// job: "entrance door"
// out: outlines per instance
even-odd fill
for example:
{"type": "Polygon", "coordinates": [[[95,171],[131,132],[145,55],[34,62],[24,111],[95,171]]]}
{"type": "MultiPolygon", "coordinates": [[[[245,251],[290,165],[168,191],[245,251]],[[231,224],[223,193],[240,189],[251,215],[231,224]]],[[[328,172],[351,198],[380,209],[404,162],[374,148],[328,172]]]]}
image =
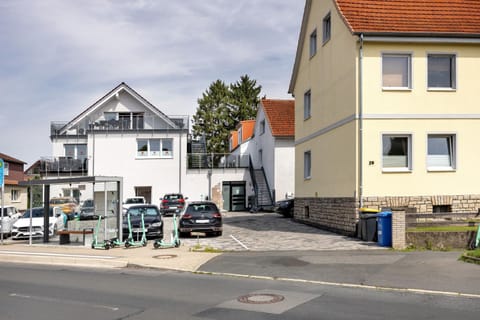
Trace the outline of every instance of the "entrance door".
{"type": "Polygon", "coordinates": [[[246,210],[246,201],[245,197],[246,191],[245,185],[246,185],[245,181],[224,181],[222,189],[223,203],[223,209],[230,211],[242,211],[246,210]]]}
{"type": "Polygon", "coordinates": [[[151,188],[150,186],[147,186],[143,187],[135,187],[135,195],[138,196],[143,196],[145,199],[147,203],[151,204],[151,188]]]}

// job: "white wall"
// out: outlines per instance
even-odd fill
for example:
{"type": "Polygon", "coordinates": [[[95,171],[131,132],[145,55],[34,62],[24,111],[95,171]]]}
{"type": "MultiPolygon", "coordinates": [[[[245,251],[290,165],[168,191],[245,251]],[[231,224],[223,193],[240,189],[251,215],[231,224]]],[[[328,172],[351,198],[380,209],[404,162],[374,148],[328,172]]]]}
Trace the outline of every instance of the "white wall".
{"type": "Polygon", "coordinates": [[[295,150],[293,144],[293,139],[291,138],[289,139],[276,139],[275,158],[278,161],[275,161],[275,201],[277,201],[285,198],[285,193],[295,193],[295,150]]]}

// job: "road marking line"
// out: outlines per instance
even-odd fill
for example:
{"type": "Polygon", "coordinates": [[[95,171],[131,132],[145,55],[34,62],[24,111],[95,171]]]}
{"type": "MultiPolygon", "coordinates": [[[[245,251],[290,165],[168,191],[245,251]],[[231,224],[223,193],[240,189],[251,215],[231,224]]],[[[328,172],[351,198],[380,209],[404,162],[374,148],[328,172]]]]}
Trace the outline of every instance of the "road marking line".
{"type": "Polygon", "coordinates": [[[370,285],[366,285],[347,283],[329,282],[323,281],[289,278],[265,276],[259,276],[243,274],[227,273],[202,271],[195,271],[194,274],[200,274],[220,276],[225,276],[241,278],[246,278],[262,280],[270,280],[305,283],[348,288],[354,288],[396,292],[436,295],[480,299],[480,294],[463,293],[459,292],[443,291],[421,289],[409,288],[398,288],[370,285]]]}
{"type": "Polygon", "coordinates": [[[41,301],[45,302],[60,303],[75,305],[86,306],[90,307],[103,309],[107,309],[111,311],[118,311],[119,309],[118,307],[114,307],[110,306],[94,304],[89,303],[63,299],[53,298],[52,297],[34,296],[27,295],[15,293],[11,293],[10,296],[12,297],[16,297],[26,299],[41,301]]]}
{"type": "Polygon", "coordinates": [[[232,235],[229,236],[244,248],[244,249],[249,250],[251,250],[239,240],[232,235]]]}
{"type": "Polygon", "coordinates": [[[6,254],[4,255],[11,254],[15,255],[36,256],[50,256],[61,257],[82,258],[89,258],[108,259],[115,259],[118,257],[110,256],[104,256],[90,255],[70,254],[50,253],[34,252],[12,251],[0,251],[0,254],[6,254]]]}

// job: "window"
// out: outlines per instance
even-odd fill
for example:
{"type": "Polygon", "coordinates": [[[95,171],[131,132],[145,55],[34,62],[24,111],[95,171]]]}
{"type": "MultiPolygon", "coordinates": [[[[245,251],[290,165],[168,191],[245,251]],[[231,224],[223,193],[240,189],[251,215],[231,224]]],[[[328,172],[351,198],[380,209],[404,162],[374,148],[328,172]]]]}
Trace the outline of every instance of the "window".
{"type": "Polygon", "coordinates": [[[173,139],[137,139],[137,157],[144,158],[149,158],[147,157],[156,158],[173,158],[173,139]]]}
{"type": "Polygon", "coordinates": [[[411,135],[382,135],[383,153],[383,171],[404,171],[411,170],[411,135]]]}
{"type": "Polygon", "coordinates": [[[239,128],[238,131],[238,142],[239,146],[241,143],[242,145],[243,139],[242,140],[243,136],[242,128],[239,128]]]}
{"type": "Polygon", "coordinates": [[[309,89],[304,95],[304,120],[305,120],[311,117],[311,92],[309,89]]]}
{"type": "Polygon", "coordinates": [[[11,201],[19,201],[19,197],[20,195],[19,190],[12,189],[11,192],[11,201]]]}
{"type": "Polygon", "coordinates": [[[411,55],[407,54],[384,54],[382,57],[382,86],[385,88],[394,88],[411,89],[411,55]]]}
{"type": "Polygon", "coordinates": [[[87,158],[87,144],[65,144],[64,146],[65,156],[72,159],[76,159],[83,160],[87,158]]]}
{"type": "Polygon", "coordinates": [[[431,134],[433,135],[428,135],[428,144],[427,167],[430,170],[451,170],[455,169],[455,135],[431,134]]]}
{"type": "Polygon", "coordinates": [[[260,128],[259,131],[260,129],[260,134],[264,134],[265,132],[265,120],[261,120],[260,124],[260,128]]]}
{"type": "Polygon", "coordinates": [[[4,171],[4,176],[8,176],[9,174],[9,163],[4,161],[4,169],[3,167],[4,171]]]}
{"type": "Polygon", "coordinates": [[[448,213],[452,212],[452,210],[451,205],[433,205],[432,208],[432,212],[435,213],[448,213]]]}
{"type": "Polygon", "coordinates": [[[308,151],[304,153],[304,179],[310,179],[311,177],[311,151],[308,151]]]}
{"type": "Polygon", "coordinates": [[[323,43],[325,44],[331,37],[331,16],[329,12],[324,18],[323,21],[323,43]]]}
{"type": "Polygon", "coordinates": [[[428,54],[428,88],[445,88],[454,89],[456,88],[456,84],[455,55],[441,54],[428,54]]]}
{"type": "Polygon", "coordinates": [[[263,149],[261,149],[258,151],[259,159],[259,163],[262,164],[263,167],[263,149]]]}
{"type": "Polygon", "coordinates": [[[139,129],[143,129],[144,127],[144,117],[143,113],[135,112],[137,113],[128,112],[124,112],[126,113],[119,113],[118,116],[120,127],[120,129],[129,130],[139,129]]]}
{"type": "Polygon", "coordinates": [[[315,29],[311,34],[310,37],[310,57],[312,57],[316,54],[317,50],[317,33],[315,29]]]}

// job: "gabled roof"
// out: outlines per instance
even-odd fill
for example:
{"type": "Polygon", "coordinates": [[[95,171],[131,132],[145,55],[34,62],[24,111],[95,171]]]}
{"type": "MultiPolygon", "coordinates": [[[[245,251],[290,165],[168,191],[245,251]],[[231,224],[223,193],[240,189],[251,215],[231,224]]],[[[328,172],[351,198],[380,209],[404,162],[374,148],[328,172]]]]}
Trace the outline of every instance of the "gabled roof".
{"type": "Polygon", "coordinates": [[[128,92],[128,93],[153,113],[162,119],[171,126],[175,129],[179,129],[177,125],[167,116],[147,100],[144,98],[129,86],[123,82],[109,92],[84,111],[77,116],[63,127],[60,131],[61,134],[70,128],[75,125],[90,114],[96,109],[100,107],[111,98],[116,95],[122,91],[128,92]]]}
{"type": "MultiPolygon", "coordinates": [[[[334,3],[345,24],[352,34],[357,35],[363,34],[372,36],[405,37],[416,37],[423,38],[427,37],[463,39],[470,38],[480,39],[480,0],[330,0],[334,3]]],[[[313,1],[326,1],[324,0],[306,0],[295,60],[288,92],[293,93],[307,30],[307,26],[313,1]]]]}
{"type": "Polygon", "coordinates": [[[22,164],[26,164],[26,163],[22,161],[10,156],[3,153],[0,153],[0,159],[2,159],[6,162],[22,164]]]}
{"type": "Polygon", "coordinates": [[[295,101],[293,100],[265,99],[262,99],[261,104],[269,124],[271,132],[274,137],[294,137],[295,133],[295,109],[294,111],[295,101]]]}
{"type": "Polygon", "coordinates": [[[453,36],[480,36],[480,1],[476,0],[335,0],[337,8],[345,20],[352,33],[374,33],[391,34],[398,33],[415,34],[453,36]]]}

